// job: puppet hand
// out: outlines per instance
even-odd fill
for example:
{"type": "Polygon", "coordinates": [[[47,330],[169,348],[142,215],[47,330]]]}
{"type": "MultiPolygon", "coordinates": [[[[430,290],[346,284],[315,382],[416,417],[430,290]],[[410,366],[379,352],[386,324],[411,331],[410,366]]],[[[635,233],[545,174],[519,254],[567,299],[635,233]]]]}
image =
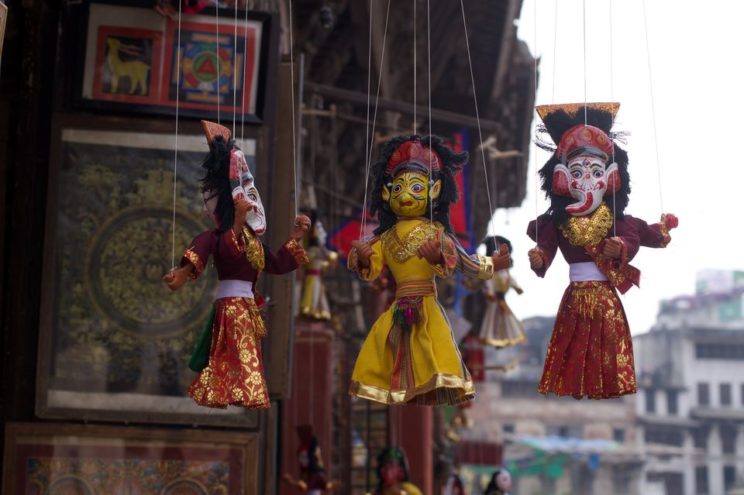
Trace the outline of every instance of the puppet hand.
{"type": "Polygon", "coordinates": [[[370,259],[372,255],[372,251],[371,247],[367,244],[360,241],[352,241],[352,247],[356,249],[357,253],[357,258],[359,266],[363,268],[368,268],[370,263],[370,259]]]}
{"type": "Polygon", "coordinates": [[[663,223],[668,230],[670,230],[678,227],[679,221],[677,217],[673,214],[661,214],[661,223],[663,223]]]}
{"type": "Polygon", "coordinates": [[[183,286],[187,280],[189,275],[191,272],[191,264],[183,267],[175,269],[163,276],[162,279],[167,285],[171,290],[176,290],[183,286]]]}
{"type": "Polygon", "coordinates": [[[417,250],[417,257],[424,258],[433,265],[440,264],[443,262],[443,259],[439,241],[431,239],[421,244],[417,250]]]}
{"type": "Polygon", "coordinates": [[[238,230],[242,228],[246,221],[247,212],[250,210],[251,206],[246,200],[241,198],[234,201],[234,222],[233,227],[238,230]]]}
{"type": "Polygon", "coordinates": [[[516,287],[518,288],[515,288],[515,290],[519,296],[520,295],[523,294],[524,290],[520,287],[516,287]]]}
{"type": "Polygon", "coordinates": [[[603,251],[602,252],[605,257],[612,258],[616,259],[621,257],[622,251],[623,243],[621,239],[617,237],[612,237],[604,241],[603,251]]]}
{"type": "Polygon", "coordinates": [[[311,223],[310,219],[304,215],[297,215],[294,222],[294,227],[292,232],[290,236],[297,240],[302,239],[309,230],[311,223]]]}
{"type": "Polygon", "coordinates": [[[502,244],[498,253],[494,253],[492,256],[492,260],[495,271],[506,269],[511,267],[513,263],[509,252],[507,244],[502,244]]]}
{"type": "Polygon", "coordinates": [[[528,255],[530,266],[533,270],[537,270],[544,267],[544,261],[540,249],[536,247],[528,251],[528,255]]]}

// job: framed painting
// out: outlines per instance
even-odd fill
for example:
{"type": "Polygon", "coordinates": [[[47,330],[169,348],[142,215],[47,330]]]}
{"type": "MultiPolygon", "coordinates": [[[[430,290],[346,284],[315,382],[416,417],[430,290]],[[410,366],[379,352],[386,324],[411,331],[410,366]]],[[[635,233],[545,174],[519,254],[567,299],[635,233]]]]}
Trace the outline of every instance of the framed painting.
{"type": "Polygon", "coordinates": [[[145,495],[242,495],[248,493],[257,493],[258,437],[256,433],[150,429],[43,423],[11,423],[6,423],[3,471],[3,493],[10,495],[82,494],[86,495],[135,493],[145,495]]]}
{"type": "Polygon", "coordinates": [[[101,0],[70,7],[74,19],[79,19],[80,29],[70,35],[72,43],[78,47],[78,55],[74,62],[78,76],[74,83],[73,102],[79,106],[101,110],[174,115],[178,107],[179,116],[257,123],[262,122],[269,64],[272,14],[266,13],[222,9],[217,17],[212,8],[199,15],[182,15],[181,21],[158,14],[146,3],[134,1],[109,2],[101,0]]]}
{"type": "MultiPolygon", "coordinates": [[[[212,228],[203,212],[203,202],[199,186],[202,163],[207,146],[203,135],[178,135],[178,153],[175,135],[152,132],[125,132],[62,127],[53,148],[49,189],[37,385],[37,414],[42,417],[257,427],[257,413],[239,408],[216,410],[199,407],[184,393],[195,375],[186,364],[208,317],[216,282],[214,271],[172,293],[160,279],[179,260],[181,253],[198,233],[212,228]],[[177,169],[174,188],[174,165],[177,169]]],[[[255,164],[256,139],[237,140],[251,166],[255,164]]]]}

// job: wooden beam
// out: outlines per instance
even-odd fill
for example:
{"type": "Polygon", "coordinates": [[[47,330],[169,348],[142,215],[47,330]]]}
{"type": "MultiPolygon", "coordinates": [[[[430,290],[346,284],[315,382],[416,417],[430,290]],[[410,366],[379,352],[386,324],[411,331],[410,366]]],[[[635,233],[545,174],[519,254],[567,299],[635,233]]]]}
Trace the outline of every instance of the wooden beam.
{"type": "MultiPolygon", "coordinates": [[[[367,94],[356,91],[343,89],[307,81],[304,86],[308,93],[315,93],[333,99],[345,101],[360,105],[367,105],[367,94]]],[[[444,110],[432,108],[431,113],[432,120],[470,128],[477,129],[479,123],[475,117],[444,110]]],[[[379,110],[396,111],[408,115],[413,115],[415,106],[411,103],[390,99],[380,98],[377,105],[379,110]]],[[[495,121],[480,119],[481,129],[485,132],[496,132],[500,127],[499,123],[495,121]]],[[[428,107],[421,105],[416,105],[416,113],[420,116],[428,115],[428,107]]],[[[372,105],[373,98],[369,101],[372,105]]]]}

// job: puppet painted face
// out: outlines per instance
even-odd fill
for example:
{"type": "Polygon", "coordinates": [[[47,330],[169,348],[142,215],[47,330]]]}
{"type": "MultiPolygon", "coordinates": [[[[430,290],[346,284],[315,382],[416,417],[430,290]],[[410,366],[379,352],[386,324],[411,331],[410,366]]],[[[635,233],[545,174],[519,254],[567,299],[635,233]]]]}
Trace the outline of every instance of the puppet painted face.
{"type": "Polygon", "coordinates": [[[502,469],[498,474],[496,480],[497,487],[502,491],[507,493],[512,487],[512,481],[510,473],[507,471],[502,469]]]}
{"type": "Polygon", "coordinates": [[[439,196],[441,188],[441,180],[437,180],[429,190],[429,178],[427,174],[413,171],[402,171],[394,177],[394,179],[383,188],[382,199],[389,203],[391,209],[396,216],[401,217],[417,217],[426,215],[429,198],[435,200],[439,196]]]}
{"type": "Polygon", "coordinates": [[[573,216],[585,216],[594,212],[601,203],[608,188],[614,192],[619,186],[619,170],[615,163],[607,166],[605,160],[591,154],[587,153],[578,155],[569,159],[567,165],[561,164],[556,165],[553,174],[553,191],[558,194],[572,197],[578,201],[566,207],[566,212],[573,216]]]}
{"type": "Polygon", "coordinates": [[[404,473],[403,469],[399,463],[395,462],[388,462],[382,466],[381,471],[381,476],[383,485],[387,487],[392,487],[404,480],[404,473]]]}
{"type": "Polygon", "coordinates": [[[220,223],[216,213],[219,195],[216,191],[212,190],[206,190],[202,192],[204,204],[203,209],[206,216],[218,227],[220,223]]]}
{"type": "Polygon", "coordinates": [[[266,221],[265,214],[260,195],[255,185],[255,180],[248,166],[242,151],[238,149],[234,149],[230,155],[230,183],[232,190],[233,200],[244,199],[249,203],[250,207],[246,216],[246,224],[258,235],[264,234],[266,228],[266,221]]]}

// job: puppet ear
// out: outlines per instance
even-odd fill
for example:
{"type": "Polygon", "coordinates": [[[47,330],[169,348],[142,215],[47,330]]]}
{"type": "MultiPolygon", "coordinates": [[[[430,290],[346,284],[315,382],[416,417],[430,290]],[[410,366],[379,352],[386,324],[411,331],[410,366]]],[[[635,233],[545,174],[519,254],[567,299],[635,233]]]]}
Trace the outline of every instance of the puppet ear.
{"type": "Polygon", "coordinates": [[[390,198],[390,190],[388,186],[389,185],[383,185],[381,195],[382,199],[384,202],[388,202],[390,198]]]}
{"type": "Polygon", "coordinates": [[[569,173],[567,168],[562,164],[558,164],[554,167],[552,182],[552,192],[557,195],[571,197],[568,187],[569,181],[569,173]]]}
{"type": "Polygon", "coordinates": [[[438,179],[431,187],[430,192],[430,196],[432,200],[436,200],[439,196],[441,192],[442,183],[442,179],[438,179]]]}
{"type": "Polygon", "coordinates": [[[613,194],[620,190],[622,186],[622,181],[617,164],[613,163],[607,168],[607,181],[608,185],[607,188],[608,192],[613,193],[613,194]]]}

